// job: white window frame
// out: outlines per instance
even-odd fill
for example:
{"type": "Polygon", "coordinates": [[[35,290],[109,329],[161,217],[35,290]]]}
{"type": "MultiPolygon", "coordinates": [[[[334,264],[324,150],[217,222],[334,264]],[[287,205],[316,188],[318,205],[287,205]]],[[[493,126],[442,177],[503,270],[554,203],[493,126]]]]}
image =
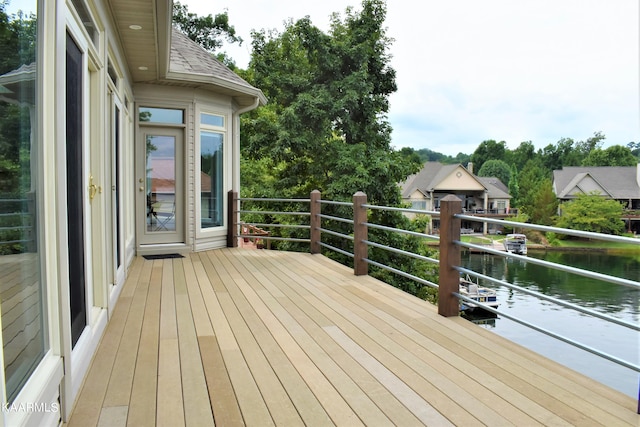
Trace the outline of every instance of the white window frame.
{"type": "Polygon", "coordinates": [[[202,238],[226,235],[227,231],[227,215],[228,203],[224,192],[230,187],[232,168],[231,160],[232,158],[232,145],[229,136],[229,123],[230,119],[228,114],[219,110],[213,109],[201,108],[196,110],[195,121],[197,131],[195,135],[194,154],[195,170],[195,206],[196,238],[202,238]],[[202,228],[201,183],[201,165],[200,161],[201,147],[201,134],[203,131],[217,133],[223,135],[223,194],[221,195],[223,203],[222,222],[222,226],[202,228]],[[216,126],[203,124],[201,118],[202,114],[207,114],[223,118],[223,126],[216,126]]]}

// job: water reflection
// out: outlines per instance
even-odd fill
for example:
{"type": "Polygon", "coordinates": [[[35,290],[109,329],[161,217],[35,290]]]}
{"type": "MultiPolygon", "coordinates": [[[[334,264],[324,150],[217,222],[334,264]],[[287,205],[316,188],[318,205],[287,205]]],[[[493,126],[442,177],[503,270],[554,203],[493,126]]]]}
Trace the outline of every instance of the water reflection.
{"type": "MultiPolygon", "coordinates": [[[[600,312],[633,324],[640,321],[640,290],[584,277],[566,272],[554,270],[525,261],[480,254],[464,254],[462,266],[501,280],[600,312]]],[[[485,281],[481,285],[496,288],[500,311],[559,334],[619,358],[637,364],[639,339],[637,332],[514,290],[485,281]]],[[[631,395],[638,395],[638,374],[630,369],[624,368],[502,317],[498,316],[495,320],[482,326],[612,387],[631,395]]],[[[622,255],[599,252],[595,253],[577,252],[549,252],[545,253],[530,253],[529,256],[636,281],[640,279],[640,257],[636,255],[622,255]]]]}

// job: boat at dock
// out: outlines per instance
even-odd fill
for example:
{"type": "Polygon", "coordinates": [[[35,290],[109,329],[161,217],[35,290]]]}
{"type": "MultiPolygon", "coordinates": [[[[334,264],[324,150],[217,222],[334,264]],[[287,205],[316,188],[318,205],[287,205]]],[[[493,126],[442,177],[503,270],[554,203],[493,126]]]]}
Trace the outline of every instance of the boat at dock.
{"type": "Polygon", "coordinates": [[[526,247],[527,239],[524,234],[507,234],[503,242],[504,248],[506,252],[515,254],[520,255],[527,255],[527,245],[526,247]]]}
{"type": "MultiPolygon", "coordinates": [[[[460,278],[460,284],[459,291],[460,295],[467,297],[479,303],[496,309],[499,305],[497,299],[497,294],[495,290],[490,288],[482,287],[475,283],[468,277],[466,278],[460,278]]],[[[460,311],[463,312],[486,311],[482,306],[469,301],[460,300],[460,311]]]]}

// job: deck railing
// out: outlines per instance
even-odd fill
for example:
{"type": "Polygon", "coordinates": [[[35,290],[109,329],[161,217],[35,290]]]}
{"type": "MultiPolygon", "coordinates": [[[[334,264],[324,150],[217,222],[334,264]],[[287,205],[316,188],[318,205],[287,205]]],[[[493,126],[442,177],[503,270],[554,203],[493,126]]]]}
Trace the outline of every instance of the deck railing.
{"type": "Polygon", "coordinates": [[[640,332],[640,325],[622,320],[479,273],[461,266],[461,250],[465,248],[503,257],[522,260],[548,268],[563,271],[640,290],[640,282],[625,278],[612,276],[578,268],[497,250],[484,246],[461,241],[461,220],[473,221],[521,229],[534,230],[597,240],[628,243],[640,247],[640,239],[552,227],[463,214],[461,200],[452,195],[442,198],[439,211],[427,211],[414,209],[369,205],[365,193],[357,192],[350,203],[322,200],[319,191],[313,191],[308,199],[272,199],[238,198],[236,193],[229,193],[229,205],[237,208],[230,209],[229,246],[237,246],[237,237],[246,237],[238,232],[239,216],[243,214],[294,215],[309,218],[309,224],[279,224],[259,223],[250,224],[261,228],[278,227],[293,227],[309,230],[309,238],[289,239],[271,236],[265,239],[286,240],[309,243],[311,253],[320,253],[322,248],[340,253],[353,259],[355,275],[368,275],[368,264],[406,277],[423,285],[438,288],[438,313],[444,316],[459,316],[461,301],[471,302],[489,311],[637,372],[640,372],[640,366],[566,337],[461,295],[459,291],[461,274],[485,280],[547,301],[640,332]],[[367,213],[372,210],[395,211],[406,213],[431,215],[440,219],[439,235],[431,235],[369,223],[367,213]],[[379,229],[439,241],[439,260],[368,241],[368,229],[379,229]],[[439,284],[434,283],[428,280],[377,262],[368,258],[368,247],[374,247],[439,265],[439,284]],[[299,212],[242,210],[239,205],[247,201],[304,204],[309,204],[309,211],[299,212]],[[321,238],[323,232],[353,242],[353,252],[349,252],[323,242],[321,238]],[[352,207],[353,218],[345,218],[322,214],[322,207],[328,205],[352,207]],[[352,234],[339,233],[322,227],[322,221],[335,221],[352,225],[352,234]]]}
{"type": "Polygon", "coordinates": [[[31,198],[22,199],[22,198],[0,197],[0,254],[5,254],[28,252],[32,252],[36,250],[35,227],[35,203],[31,193],[31,198]]]}

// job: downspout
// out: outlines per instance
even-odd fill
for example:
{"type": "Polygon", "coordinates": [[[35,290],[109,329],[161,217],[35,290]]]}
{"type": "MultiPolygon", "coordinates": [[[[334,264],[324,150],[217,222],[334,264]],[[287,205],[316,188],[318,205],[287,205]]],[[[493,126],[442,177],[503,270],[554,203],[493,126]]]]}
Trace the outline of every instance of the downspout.
{"type": "Polygon", "coordinates": [[[233,157],[233,164],[238,166],[237,170],[234,171],[232,178],[232,190],[240,193],[240,119],[240,115],[256,108],[260,105],[260,97],[256,96],[253,103],[250,105],[240,109],[233,113],[233,136],[234,140],[233,157]]]}
{"type": "Polygon", "coordinates": [[[260,102],[260,99],[257,95],[254,99],[254,100],[253,104],[238,110],[236,113],[238,116],[238,117],[242,114],[246,112],[250,111],[258,107],[260,102]]]}
{"type": "MultiPolygon", "coordinates": [[[[233,149],[233,161],[234,170],[232,174],[232,179],[231,188],[240,196],[240,115],[256,108],[260,105],[260,97],[255,95],[254,102],[250,105],[240,109],[233,113],[233,136],[234,140],[233,149]]],[[[237,220],[239,220],[239,214],[237,220]]]]}

